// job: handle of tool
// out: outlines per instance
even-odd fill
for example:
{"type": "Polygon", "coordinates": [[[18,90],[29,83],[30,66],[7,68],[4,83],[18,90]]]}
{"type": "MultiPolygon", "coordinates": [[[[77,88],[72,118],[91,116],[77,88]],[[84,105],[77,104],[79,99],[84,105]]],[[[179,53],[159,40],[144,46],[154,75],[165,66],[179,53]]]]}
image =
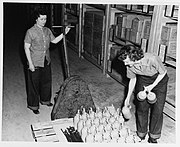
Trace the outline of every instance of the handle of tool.
{"type": "Polygon", "coordinates": [[[65,29],[66,31],[67,17],[65,13],[66,11],[66,4],[65,4],[63,5],[62,6],[62,12],[63,16],[62,19],[63,33],[63,39],[64,53],[64,57],[65,61],[64,62],[64,66],[65,78],[71,77],[70,76],[69,68],[68,55],[67,50],[66,37],[66,33],[65,29]]]}
{"type": "Polygon", "coordinates": [[[70,77],[69,64],[68,59],[67,46],[66,41],[66,37],[65,32],[66,34],[65,29],[67,28],[63,27],[63,42],[64,50],[65,64],[65,70],[66,78],[70,77]]]}

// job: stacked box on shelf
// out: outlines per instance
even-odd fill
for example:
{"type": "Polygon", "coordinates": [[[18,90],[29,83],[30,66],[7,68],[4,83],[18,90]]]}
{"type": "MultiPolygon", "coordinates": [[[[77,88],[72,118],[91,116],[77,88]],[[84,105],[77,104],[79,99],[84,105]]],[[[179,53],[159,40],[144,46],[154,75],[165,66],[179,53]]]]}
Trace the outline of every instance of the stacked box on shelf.
{"type": "Polygon", "coordinates": [[[84,49],[85,52],[91,55],[92,53],[92,46],[93,32],[92,27],[93,29],[93,13],[88,11],[86,13],[85,11],[84,22],[84,41],[83,45],[84,49]]]}
{"type": "Polygon", "coordinates": [[[126,10],[127,9],[127,5],[121,4],[117,4],[114,6],[118,9],[125,9],[126,10]]]}
{"type": "Polygon", "coordinates": [[[131,4],[127,4],[126,8],[128,9],[126,10],[131,10],[132,9],[132,5],[131,4]]]}
{"type": "Polygon", "coordinates": [[[172,16],[174,18],[178,18],[179,5],[178,7],[178,5],[174,5],[173,7],[173,11],[172,16]]]}
{"type": "Polygon", "coordinates": [[[139,19],[138,18],[134,18],[132,21],[132,23],[130,35],[130,41],[135,42],[136,42],[136,37],[138,30],[138,25],[139,19]]]}
{"type": "Polygon", "coordinates": [[[176,41],[169,41],[168,47],[167,50],[167,55],[175,60],[176,60],[176,47],[177,49],[176,41]]]}
{"type": "Polygon", "coordinates": [[[104,15],[103,11],[87,11],[85,12],[84,23],[84,39],[83,48],[86,54],[87,52],[93,59],[100,60],[100,58],[102,54],[103,41],[104,19],[104,15]]]}
{"type": "Polygon", "coordinates": [[[169,39],[169,27],[165,26],[162,26],[161,35],[161,44],[166,45],[167,45],[167,43],[169,39]]]}
{"type": "Polygon", "coordinates": [[[170,28],[169,33],[170,33],[169,36],[169,41],[176,41],[177,39],[177,23],[173,24],[169,24],[171,23],[165,25],[170,28]]]}
{"type": "Polygon", "coordinates": [[[137,19],[139,18],[134,18],[132,21],[132,25],[131,29],[132,27],[130,39],[133,43],[134,42],[140,44],[141,40],[141,36],[143,23],[143,20],[137,19]]]}
{"type": "Polygon", "coordinates": [[[121,49],[121,47],[116,45],[113,45],[110,49],[110,55],[109,60],[111,60],[111,61],[116,57],[118,53],[121,49]]]}
{"type": "MultiPolygon", "coordinates": [[[[147,18],[147,17],[141,15],[137,15],[133,14],[135,15],[128,15],[127,17],[126,36],[126,40],[137,45],[141,45],[142,44],[142,40],[143,36],[142,37],[143,32],[144,24],[145,26],[144,20],[148,19],[147,18]]],[[[129,44],[129,42],[126,43],[129,44]]],[[[147,46],[146,44],[145,46],[147,46]]],[[[147,41],[146,42],[147,44],[147,41]]]]}
{"type": "Polygon", "coordinates": [[[141,37],[145,39],[149,39],[151,26],[151,19],[149,18],[145,18],[143,22],[142,35],[141,37]]]}
{"type": "Polygon", "coordinates": [[[121,13],[119,13],[115,15],[116,19],[116,36],[119,38],[121,38],[122,27],[123,19],[123,14],[121,13]]]}
{"type": "Polygon", "coordinates": [[[96,58],[98,58],[99,54],[100,56],[102,52],[103,41],[102,43],[102,32],[100,32],[96,30],[94,30],[93,33],[93,40],[92,47],[93,45],[92,52],[92,56],[96,58]]]}
{"type": "Polygon", "coordinates": [[[165,10],[165,16],[167,17],[178,18],[178,14],[179,6],[177,5],[166,5],[165,10]]]}
{"type": "Polygon", "coordinates": [[[104,26],[104,14],[102,13],[94,13],[93,28],[93,55],[95,58],[99,58],[99,54],[100,56],[102,52],[103,42],[103,36],[104,30],[103,32],[104,28],[103,30],[104,26]]]}
{"type": "Polygon", "coordinates": [[[115,35],[114,33],[115,37],[120,38],[124,38],[122,37],[123,31],[122,33],[123,29],[125,29],[124,25],[123,27],[123,21],[124,23],[123,18],[124,18],[123,14],[125,13],[116,13],[115,16],[115,35]]]}
{"type": "Polygon", "coordinates": [[[116,45],[115,44],[111,46],[110,49],[108,59],[108,71],[111,72],[112,72],[113,67],[112,66],[113,61],[114,63],[114,59],[115,61],[119,51],[121,50],[122,46],[116,45]]]}
{"type": "Polygon", "coordinates": [[[115,5],[115,9],[116,8],[120,10],[124,10],[133,11],[141,13],[141,12],[146,13],[152,14],[153,12],[154,6],[152,5],[136,5],[138,4],[133,5],[129,4],[125,5],[121,4],[122,5],[115,5]]]}
{"type": "Polygon", "coordinates": [[[122,22],[123,20],[122,25],[121,38],[124,39],[126,38],[126,31],[127,19],[127,15],[125,14],[123,14],[123,17],[122,22]]]}
{"type": "Polygon", "coordinates": [[[131,42],[132,43],[134,43],[140,45],[142,41],[140,40],[145,39],[147,40],[143,40],[143,46],[145,49],[143,50],[146,50],[147,44],[149,37],[150,34],[151,20],[150,18],[145,16],[134,14],[117,13],[115,16],[116,18],[115,17],[116,26],[115,37],[120,39],[126,41],[127,44],[131,42]]]}
{"type": "Polygon", "coordinates": [[[110,29],[109,30],[109,39],[112,43],[114,40],[116,28],[116,25],[111,25],[110,29]]]}
{"type": "Polygon", "coordinates": [[[148,13],[151,14],[153,13],[154,9],[154,5],[149,5],[148,8],[148,13]]]}
{"type": "Polygon", "coordinates": [[[126,24],[125,29],[126,27],[125,39],[129,41],[130,39],[131,31],[132,27],[131,29],[132,25],[132,20],[137,16],[135,14],[131,15],[132,14],[129,14],[125,15],[126,19],[126,24]]]}
{"type": "Polygon", "coordinates": [[[142,38],[141,41],[141,48],[145,53],[147,51],[148,43],[148,39],[146,39],[142,38]]]}
{"type": "Polygon", "coordinates": [[[143,5],[142,12],[147,13],[149,12],[149,5],[143,5]]]}
{"type": "Polygon", "coordinates": [[[177,24],[166,24],[167,27],[169,27],[169,39],[168,43],[167,47],[168,45],[167,51],[167,55],[175,59],[176,59],[176,50],[177,36],[177,24]]]}
{"type": "MultiPolygon", "coordinates": [[[[162,26],[161,35],[160,46],[159,53],[160,54],[158,55],[163,57],[163,61],[165,60],[166,56],[168,56],[174,59],[175,61],[176,57],[176,51],[177,35],[177,24],[167,24],[164,26],[162,26]],[[163,55],[161,54],[160,53],[161,52],[163,51],[161,50],[168,50],[166,51],[165,51],[163,55]]],[[[171,58],[166,58],[169,59],[171,58]]]]}
{"type": "Polygon", "coordinates": [[[165,62],[167,47],[167,46],[169,38],[169,28],[166,26],[162,26],[162,28],[160,38],[160,42],[158,55],[162,61],[163,62],[165,62]]]}
{"type": "Polygon", "coordinates": [[[132,8],[131,9],[135,11],[142,12],[143,10],[143,5],[132,5],[132,8]]]}
{"type": "Polygon", "coordinates": [[[147,13],[152,14],[154,9],[154,6],[152,5],[132,5],[132,10],[139,12],[147,13]]]}
{"type": "Polygon", "coordinates": [[[149,36],[150,36],[151,24],[151,19],[149,18],[145,18],[143,21],[142,29],[141,34],[141,50],[142,48],[144,52],[146,52],[148,44],[149,36]]]}
{"type": "Polygon", "coordinates": [[[123,13],[116,13],[115,18],[116,16],[116,21],[115,19],[116,25],[116,37],[120,38],[125,39],[126,27],[126,15],[123,13]]]}

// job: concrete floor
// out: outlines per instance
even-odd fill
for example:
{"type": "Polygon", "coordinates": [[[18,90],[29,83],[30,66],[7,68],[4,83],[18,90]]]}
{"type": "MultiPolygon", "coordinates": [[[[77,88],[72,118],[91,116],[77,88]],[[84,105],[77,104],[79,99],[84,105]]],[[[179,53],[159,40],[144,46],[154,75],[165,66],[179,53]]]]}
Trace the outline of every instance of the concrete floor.
{"type": "MultiPolygon", "coordinates": [[[[19,24],[11,25],[15,16],[21,15],[19,11],[8,11],[9,15],[5,22],[5,27],[4,46],[3,81],[3,87],[2,110],[2,141],[25,141],[34,142],[31,132],[30,125],[34,123],[39,122],[50,121],[50,117],[51,109],[46,106],[40,106],[40,115],[35,115],[27,108],[26,101],[26,91],[25,78],[23,64],[23,53],[22,55],[23,47],[23,40],[26,27],[23,23],[23,19],[21,16],[18,23],[19,24]]],[[[119,83],[112,78],[108,78],[102,74],[101,70],[86,60],[84,59],[79,59],[77,54],[73,51],[68,49],[69,57],[70,71],[71,75],[80,75],[87,83],[96,106],[102,108],[109,105],[114,104],[115,107],[119,107],[122,103],[124,96],[124,87],[119,83]]],[[[53,82],[52,91],[52,103],[53,101],[53,97],[58,90],[60,86],[63,82],[63,76],[59,54],[58,50],[62,49],[60,44],[58,44],[58,47],[56,47],[51,50],[52,66],[52,78],[53,82]]],[[[164,122],[161,141],[160,139],[158,143],[176,143],[176,139],[175,122],[170,120],[168,117],[164,116],[164,122]]],[[[127,123],[135,130],[135,121],[134,117],[127,123]]]]}

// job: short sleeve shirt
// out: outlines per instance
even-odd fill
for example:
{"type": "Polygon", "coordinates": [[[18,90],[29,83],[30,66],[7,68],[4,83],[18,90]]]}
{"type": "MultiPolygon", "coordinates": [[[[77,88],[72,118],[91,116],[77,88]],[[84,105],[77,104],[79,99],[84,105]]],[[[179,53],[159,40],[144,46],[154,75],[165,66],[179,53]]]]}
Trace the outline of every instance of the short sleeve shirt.
{"type": "Polygon", "coordinates": [[[24,41],[25,43],[29,43],[31,45],[30,48],[30,53],[34,66],[44,67],[44,60],[46,56],[48,60],[49,58],[50,60],[49,50],[50,42],[55,39],[55,37],[52,33],[50,29],[46,27],[40,28],[35,24],[34,26],[27,30],[24,41]]]}
{"type": "Polygon", "coordinates": [[[156,74],[157,73],[162,74],[167,71],[166,70],[166,69],[163,64],[161,60],[157,55],[150,53],[145,53],[143,58],[139,61],[141,62],[136,63],[132,66],[131,67],[127,67],[127,77],[130,78],[135,78],[136,76],[137,75],[152,76],[156,74]]]}

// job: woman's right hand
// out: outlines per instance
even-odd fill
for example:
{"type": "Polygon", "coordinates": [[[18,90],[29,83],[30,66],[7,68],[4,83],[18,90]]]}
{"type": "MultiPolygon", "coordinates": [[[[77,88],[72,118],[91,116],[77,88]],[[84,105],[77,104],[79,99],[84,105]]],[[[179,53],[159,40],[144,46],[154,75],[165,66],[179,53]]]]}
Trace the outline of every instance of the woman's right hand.
{"type": "Polygon", "coordinates": [[[130,105],[129,101],[131,100],[127,97],[124,102],[124,106],[129,106],[130,105]]]}
{"type": "Polygon", "coordinates": [[[33,64],[29,64],[29,71],[30,69],[33,73],[35,70],[35,68],[33,64]]]}
{"type": "Polygon", "coordinates": [[[69,32],[70,28],[68,25],[65,29],[65,34],[67,34],[69,32]]]}

